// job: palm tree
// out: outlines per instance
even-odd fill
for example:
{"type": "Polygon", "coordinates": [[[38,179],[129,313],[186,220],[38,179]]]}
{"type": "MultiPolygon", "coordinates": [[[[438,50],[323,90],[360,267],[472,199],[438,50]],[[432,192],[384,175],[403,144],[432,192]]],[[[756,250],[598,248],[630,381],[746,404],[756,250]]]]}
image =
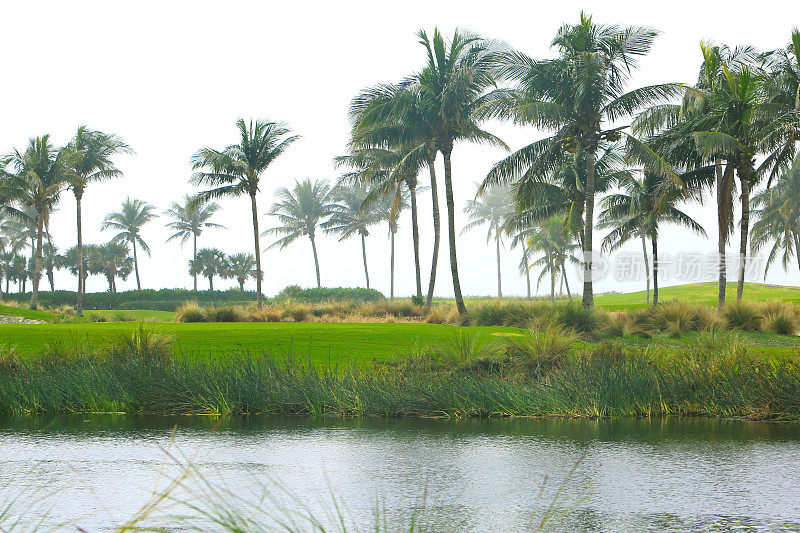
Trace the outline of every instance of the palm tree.
{"type": "Polygon", "coordinates": [[[43,268],[48,279],[51,290],[51,292],[55,292],[54,278],[55,270],[61,267],[58,258],[58,249],[49,242],[43,245],[43,268]]]}
{"type": "Polygon", "coordinates": [[[658,243],[659,229],[662,224],[672,224],[685,228],[702,236],[706,235],[704,229],[689,215],[677,208],[677,204],[687,199],[686,189],[678,187],[661,175],[651,172],[644,172],[640,180],[632,177],[621,180],[619,184],[621,192],[608,195],[601,202],[602,210],[598,219],[598,228],[612,229],[602,242],[605,249],[614,250],[633,239],[641,239],[644,254],[649,286],[649,266],[647,262],[646,239],[650,239],[652,248],[653,306],[658,306],[658,243]]]}
{"type": "Polygon", "coordinates": [[[258,214],[256,196],[258,192],[261,176],[274,161],[293,143],[300,137],[290,134],[291,130],[282,123],[256,120],[247,124],[240,118],[236,123],[240,138],[238,144],[231,145],[221,150],[210,148],[203,148],[194,155],[192,161],[195,172],[191,181],[196,184],[210,186],[214,188],[199,193],[197,197],[208,200],[223,197],[239,196],[246,193],[250,196],[254,239],[254,253],[256,262],[257,306],[261,308],[263,298],[261,286],[263,275],[261,266],[260,237],[258,226],[258,214]]]}
{"type": "Polygon", "coordinates": [[[256,278],[255,259],[252,254],[244,253],[238,253],[227,257],[225,276],[236,279],[239,285],[240,290],[244,292],[244,285],[248,278],[256,278]]]}
{"type": "Polygon", "coordinates": [[[67,270],[76,277],[82,274],[83,278],[81,282],[85,289],[85,282],[89,275],[95,273],[90,271],[88,258],[94,254],[98,245],[90,244],[84,244],[81,255],[82,261],[82,269],[79,264],[78,253],[78,247],[74,246],[68,249],[64,254],[60,255],[58,261],[62,268],[67,270]]]}
{"type": "Polygon", "coordinates": [[[468,214],[470,222],[463,228],[462,233],[479,226],[488,225],[487,232],[487,244],[494,236],[496,252],[497,276],[497,290],[498,298],[502,298],[501,263],[500,249],[504,228],[509,218],[513,213],[513,206],[509,188],[502,186],[494,186],[483,191],[476,195],[476,199],[468,201],[463,211],[468,214]]]}
{"type": "Polygon", "coordinates": [[[122,204],[120,211],[107,214],[102,225],[102,230],[111,229],[119,232],[110,240],[115,243],[124,242],[131,246],[133,251],[134,268],[137,285],[137,289],[141,290],[137,251],[137,244],[149,256],[150,250],[140,233],[143,226],[157,217],[154,206],[144,201],[128,197],[122,204]]]}
{"type": "MultiPolygon", "coordinates": [[[[7,280],[14,280],[18,285],[18,292],[24,292],[24,282],[28,276],[27,260],[22,255],[13,255],[7,269],[7,280]]],[[[8,293],[8,283],[6,292],[8,293]]]]}
{"type": "Polygon", "coordinates": [[[35,229],[34,259],[31,278],[32,284],[31,309],[37,309],[39,286],[42,269],[42,257],[43,237],[47,231],[50,215],[72,173],[71,169],[74,159],[74,154],[69,148],[56,149],[50,141],[49,135],[31,139],[24,152],[14,151],[3,159],[3,166],[10,166],[13,171],[0,178],[0,184],[5,190],[8,199],[20,206],[18,208],[6,203],[4,210],[7,216],[15,218],[35,229]]]}
{"type": "Polygon", "coordinates": [[[423,156],[426,150],[416,150],[407,145],[393,146],[389,143],[387,148],[352,148],[350,153],[335,159],[337,165],[347,165],[355,169],[342,177],[340,184],[356,183],[370,186],[370,193],[365,200],[368,204],[386,198],[392,198],[390,209],[386,214],[391,234],[390,298],[393,298],[394,278],[394,238],[397,228],[397,218],[401,209],[410,205],[411,211],[412,238],[417,298],[422,299],[421,273],[419,249],[419,230],[417,200],[417,193],[422,190],[418,184],[418,174],[427,161],[423,156]]]}
{"type": "Polygon", "coordinates": [[[282,187],[276,193],[278,200],[267,214],[277,219],[280,225],[265,231],[263,234],[284,235],[268,248],[278,247],[283,249],[303,235],[308,236],[311,243],[316,273],[317,287],[321,287],[320,271],[316,243],[316,230],[325,218],[329,216],[332,208],[331,191],[327,181],[306,179],[301,181],[296,181],[292,190],[282,187]]]}
{"type": "MultiPolygon", "coordinates": [[[[219,205],[215,202],[208,202],[203,199],[198,200],[187,194],[182,203],[172,202],[164,214],[174,219],[165,226],[174,232],[167,240],[167,242],[176,239],[180,239],[181,247],[191,237],[193,241],[193,260],[197,254],[197,237],[207,228],[224,228],[224,226],[209,221],[214,214],[219,210],[219,205]]],[[[193,290],[197,291],[197,276],[193,275],[193,290]]]]}
{"type": "MultiPolygon", "coordinates": [[[[111,159],[116,155],[122,153],[132,153],[131,148],[118,136],[88,129],[85,125],[80,125],[69,146],[75,155],[69,181],[70,186],[75,196],[76,204],[77,251],[79,268],[82,268],[83,262],[81,258],[83,251],[82,220],[82,198],[88,185],[95,182],[104,181],[122,176],[122,172],[116,168],[111,159]]],[[[79,284],[77,292],[77,299],[76,312],[77,316],[83,316],[83,296],[86,290],[81,284],[85,276],[78,275],[79,284]]]]}
{"type": "MultiPolygon", "coordinates": [[[[408,199],[412,194],[412,189],[406,190],[398,186],[390,196],[386,196],[378,203],[374,205],[373,209],[379,219],[387,223],[390,239],[390,300],[394,300],[395,272],[395,239],[398,228],[398,222],[399,216],[409,205],[408,199]]],[[[369,194],[363,207],[366,208],[369,206],[369,194]]],[[[421,299],[421,294],[418,290],[417,297],[421,299]]],[[[421,287],[418,283],[417,287],[421,292],[421,287]]],[[[418,268],[416,273],[419,274],[418,268]]]]}
{"type": "Polygon", "coordinates": [[[360,236],[362,252],[362,258],[367,289],[370,287],[365,241],[366,237],[369,236],[369,227],[381,222],[381,215],[374,205],[365,206],[364,202],[370,192],[366,187],[358,185],[348,187],[340,186],[333,190],[331,196],[335,203],[331,206],[329,219],[322,225],[327,232],[340,234],[340,242],[356,234],[360,236]]]}
{"type": "Polygon", "coordinates": [[[592,257],[597,158],[622,136],[626,136],[631,154],[657,172],[677,178],[670,167],[643,144],[624,133],[627,126],[618,124],[641,108],[682,93],[682,86],[675,84],[652,85],[624,92],[638,57],[648,54],[657,32],[649,28],[608,26],[595,24],[590,16],[581,13],[579,24],[562,26],[552,44],[558,51],[558,58],[545,60],[535,60],[519,52],[508,52],[499,58],[499,76],[516,84],[510,89],[498,89],[487,95],[481,108],[482,115],[511,119],[517,123],[553,131],[554,135],[527,145],[495,165],[484,182],[485,187],[498,182],[514,182],[523,195],[530,183],[540,181],[554,169],[564,165],[573,154],[578,160],[585,161],[585,180],[583,216],[583,306],[593,307],[592,257]]]}
{"type": "Polygon", "coordinates": [[[216,276],[222,276],[226,270],[227,266],[225,254],[217,249],[211,248],[202,248],[197,253],[196,257],[189,262],[191,275],[201,275],[205,277],[209,280],[209,290],[214,291],[213,278],[216,276]]]}
{"type": "Polygon", "coordinates": [[[780,175],[773,186],[753,197],[754,215],[758,218],[751,230],[751,249],[754,253],[772,243],[765,267],[764,277],[766,278],[769,268],[780,255],[782,265],[785,271],[794,255],[800,268],[800,158],[799,156],[791,170],[780,175]]]}
{"type": "Polygon", "coordinates": [[[573,256],[573,251],[577,247],[569,233],[565,218],[561,216],[554,216],[543,221],[528,231],[526,236],[528,256],[540,253],[544,255],[538,259],[532,261],[530,257],[526,257],[524,262],[529,269],[540,267],[542,269],[537,280],[537,290],[543,278],[549,274],[550,280],[550,296],[551,302],[555,302],[555,290],[556,280],[560,277],[566,285],[568,296],[571,297],[565,266],[567,262],[576,263],[580,262],[573,256]]]}
{"type": "Polygon", "coordinates": [[[126,242],[116,242],[112,240],[111,242],[101,245],[94,246],[89,249],[87,265],[91,272],[104,275],[109,285],[109,292],[113,293],[117,293],[116,282],[117,277],[124,280],[134,271],[134,260],[130,255],[130,251],[126,242]]]}

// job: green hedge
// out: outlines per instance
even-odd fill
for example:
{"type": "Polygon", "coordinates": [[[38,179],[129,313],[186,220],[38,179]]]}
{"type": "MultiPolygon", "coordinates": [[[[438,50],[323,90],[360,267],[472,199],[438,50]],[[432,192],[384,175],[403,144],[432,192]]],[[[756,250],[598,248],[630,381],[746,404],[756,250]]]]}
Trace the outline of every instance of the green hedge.
{"type": "MultiPolygon", "coordinates": [[[[91,310],[124,309],[130,310],[139,309],[173,311],[187,300],[192,300],[202,304],[237,304],[255,301],[256,297],[255,291],[241,291],[234,289],[223,291],[196,291],[181,289],[162,289],[158,290],[125,291],[114,293],[107,292],[87,293],[84,297],[84,309],[91,310]]],[[[74,291],[39,292],[39,301],[42,306],[55,307],[65,305],[75,306],[77,299],[74,291]]],[[[25,303],[30,302],[30,293],[16,294],[3,295],[3,299],[25,303]]]]}
{"type": "Polygon", "coordinates": [[[276,301],[281,301],[289,299],[305,303],[317,303],[337,301],[374,302],[385,299],[385,296],[380,292],[374,289],[360,288],[344,288],[342,287],[330,288],[325,287],[304,289],[296,285],[289,285],[274,297],[276,301]]]}

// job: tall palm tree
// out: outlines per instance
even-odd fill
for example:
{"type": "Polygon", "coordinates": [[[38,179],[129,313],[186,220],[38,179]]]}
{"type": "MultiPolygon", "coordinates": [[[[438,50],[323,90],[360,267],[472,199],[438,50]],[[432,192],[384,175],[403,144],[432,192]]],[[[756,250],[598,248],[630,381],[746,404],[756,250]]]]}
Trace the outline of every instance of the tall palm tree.
{"type": "Polygon", "coordinates": [[[794,256],[800,268],[800,156],[790,170],[780,175],[773,186],[754,196],[753,200],[754,214],[757,219],[751,230],[751,250],[755,252],[771,244],[764,272],[765,279],[771,265],[780,257],[782,265],[785,271],[794,256]]]}
{"type": "Polygon", "coordinates": [[[256,277],[255,263],[255,259],[252,254],[244,253],[238,253],[228,257],[226,263],[226,268],[224,273],[225,277],[233,278],[237,280],[240,290],[244,292],[244,286],[247,279],[256,277]]]}
{"type": "Polygon", "coordinates": [[[8,199],[16,203],[17,207],[7,204],[3,206],[6,216],[15,218],[33,228],[35,232],[34,257],[31,279],[32,283],[31,309],[37,308],[39,285],[42,269],[42,255],[43,239],[49,224],[49,217],[72,174],[72,166],[74,159],[74,152],[67,148],[58,149],[53,146],[48,135],[31,139],[24,152],[15,151],[5,157],[2,162],[4,166],[12,168],[11,172],[5,172],[0,181],[0,187],[4,188],[8,199]]]}
{"type": "Polygon", "coordinates": [[[637,66],[637,58],[648,53],[657,32],[649,28],[607,26],[594,23],[591,16],[581,13],[579,24],[562,26],[552,43],[559,53],[555,59],[535,60],[520,52],[509,52],[499,57],[498,75],[514,84],[511,89],[498,89],[487,95],[480,110],[483,115],[510,119],[517,123],[553,131],[553,135],[527,145],[495,165],[484,182],[485,186],[500,182],[515,182],[521,193],[532,182],[540,181],[555,168],[564,164],[574,154],[580,160],[585,160],[585,180],[583,218],[583,306],[593,307],[592,258],[597,156],[605,151],[622,136],[626,137],[631,154],[658,172],[676,178],[671,168],[646,146],[625,133],[626,126],[621,121],[647,106],[681,94],[683,89],[679,84],[663,84],[647,86],[625,92],[633,68],[637,66]]]}
{"type": "Polygon", "coordinates": [[[381,214],[374,205],[365,206],[364,202],[370,192],[366,187],[359,185],[352,186],[339,186],[332,191],[331,197],[334,202],[331,206],[329,219],[322,225],[326,232],[338,233],[341,241],[355,235],[360,235],[362,254],[362,258],[367,289],[370,285],[365,242],[369,232],[369,228],[381,221],[381,214]]]}
{"type": "Polygon", "coordinates": [[[196,184],[214,187],[198,194],[198,198],[210,199],[239,196],[246,193],[250,198],[254,240],[254,252],[256,263],[257,304],[260,308],[263,302],[262,285],[263,272],[261,266],[260,237],[258,226],[258,213],[256,197],[259,189],[261,177],[267,169],[299,136],[291,135],[291,130],[282,123],[257,120],[246,123],[242,118],[235,123],[239,133],[239,142],[223,149],[203,148],[193,156],[192,162],[195,172],[191,181],[196,184]]]}
{"type": "MultiPolygon", "coordinates": [[[[220,207],[216,202],[209,202],[204,199],[197,200],[189,195],[185,195],[183,203],[173,202],[163,214],[172,218],[171,222],[167,223],[166,227],[175,232],[167,240],[167,242],[176,239],[180,239],[181,247],[190,237],[193,241],[193,260],[197,254],[197,237],[207,228],[225,228],[221,225],[209,221],[220,207]]],[[[193,290],[197,291],[197,276],[193,275],[193,290]]]]}
{"type": "Polygon", "coordinates": [[[464,209],[470,221],[462,230],[462,234],[469,230],[480,226],[487,225],[487,244],[494,236],[496,252],[497,278],[497,296],[502,299],[501,260],[500,249],[504,228],[513,212],[513,206],[510,188],[503,186],[494,186],[479,193],[474,200],[469,200],[464,209]]]}
{"type": "Polygon", "coordinates": [[[642,177],[638,179],[631,177],[621,180],[619,184],[621,192],[609,194],[601,202],[602,210],[598,218],[598,228],[612,229],[602,242],[605,249],[614,250],[633,239],[641,239],[644,250],[649,292],[649,267],[647,263],[646,239],[650,239],[652,251],[653,306],[658,305],[658,239],[660,225],[671,224],[685,228],[702,236],[706,235],[704,229],[689,215],[676,206],[687,198],[686,189],[676,186],[661,175],[651,172],[644,172],[642,177]]]}
{"type": "Polygon", "coordinates": [[[224,253],[215,248],[203,248],[197,252],[196,257],[189,262],[190,272],[193,275],[201,275],[207,278],[209,282],[209,290],[214,291],[213,278],[216,276],[222,276],[226,272],[227,264],[227,260],[224,253]]]}
{"type": "Polygon", "coordinates": [[[110,240],[115,243],[124,242],[131,246],[133,252],[134,268],[137,285],[137,289],[141,291],[141,285],[137,252],[137,245],[149,256],[151,250],[140,234],[143,226],[157,217],[154,206],[144,201],[128,197],[122,204],[120,211],[107,214],[102,225],[103,230],[109,229],[119,232],[110,240]]]}
{"type": "Polygon", "coordinates": [[[134,260],[130,255],[130,251],[126,242],[116,242],[112,241],[102,245],[93,246],[89,249],[87,265],[91,272],[104,275],[109,285],[109,292],[113,293],[117,293],[116,280],[118,278],[124,280],[134,271],[134,260]]]}
{"type": "Polygon", "coordinates": [[[283,249],[302,236],[307,236],[311,242],[316,274],[317,287],[321,287],[320,269],[316,245],[316,230],[321,224],[324,219],[330,215],[332,207],[331,190],[326,180],[315,180],[306,179],[301,181],[296,181],[294,187],[290,190],[284,187],[279,189],[276,193],[278,200],[267,214],[277,219],[279,226],[266,230],[263,234],[278,235],[284,235],[268,248],[278,247],[283,249]]]}
{"type": "MultiPolygon", "coordinates": [[[[390,196],[385,196],[382,200],[375,204],[373,209],[380,221],[387,222],[390,240],[390,300],[394,300],[395,274],[395,239],[398,228],[398,223],[399,217],[403,210],[409,207],[409,198],[413,192],[412,190],[406,190],[398,185],[390,196]]],[[[362,208],[369,208],[369,194],[362,208]]],[[[421,298],[419,290],[416,297],[421,298]]],[[[417,288],[421,290],[421,286],[418,283],[417,288]]]]}
{"type": "Polygon", "coordinates": [[[392,244],[390,275],[390,298],[393,297],[394,277],[394,238],[397,228],[397,219],[400,210],[408,204],[411,209],[412,242],[415,271],[416,297],[422,299],[422,291],[419,246],[419,229],[417,199],[417,194],[421,189],[418,183],[418,173],[426,165],[425,150],[416,150],[407,145],[390,145],[386,148],[379,147],[361,148],[352,147],[349,154],[335,158],[336,165],[346,165],[356,169],[342,176],[340,183],[357,183],[370,186],[370,193],[364,202],[379,201],[383,198],[392,198],[390,209],[386,214],[390,228],[392,244]]]}
{"type": "MultiPolygon", "coordinates": [[[[76,219],[78,266],[82,268],[83,241],[82,228],[82,200],[87,186],[92,183],[119,177],[123,174],[114,164],[112,159],[115,155],[123,153],[132,153],[131,149],[119,136],[89,129],[84,125],[80,125],[69,145],[75,156],[69,182],[76,199],[76,219]]],[[[79,284],[77,293],[76,316],[83,316],[83,296],[86,288],[81,285],[84,276],[78,275],[79,284]]]]}

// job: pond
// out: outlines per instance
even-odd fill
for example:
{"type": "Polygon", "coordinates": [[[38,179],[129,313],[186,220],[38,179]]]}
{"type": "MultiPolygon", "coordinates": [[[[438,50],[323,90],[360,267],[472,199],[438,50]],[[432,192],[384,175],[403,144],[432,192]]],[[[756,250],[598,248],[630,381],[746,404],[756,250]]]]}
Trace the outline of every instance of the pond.
{"type": "Polygon", "coordinates": [[[379,522],[389,530],[405,530],[412,521],[431,531],[527,531],[539,528],[548,531],[800,531],[800,425],[700,419],[554,420],[463,420],[284,418],[147,417],[106,415],[87,417],[37,417],[0,419],[0,505],[13,500],[11,509],[27,518],[45,516],[45,525],[77,524],[91,532],[125,522],[141,510],[153,492],[164,488],[190,465],[188,479],[147,517],[163,524],[186,512],[187,501],[204,510],[227,503],[246,515],[286,513],[302,529],[309,527],[308,515],[338,531],[340,519],[351,530],[371,530],[379,522]]]}

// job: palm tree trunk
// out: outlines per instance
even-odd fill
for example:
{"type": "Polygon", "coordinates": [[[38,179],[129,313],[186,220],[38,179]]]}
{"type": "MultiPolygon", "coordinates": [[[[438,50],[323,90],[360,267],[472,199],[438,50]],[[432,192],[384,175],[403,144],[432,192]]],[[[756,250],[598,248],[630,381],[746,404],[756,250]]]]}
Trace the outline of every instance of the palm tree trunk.
{"type": "Polygon", "coordinates": [[[367,259],[365,247],[365,236],[362,232],[361,236],[362,254],[366,284],[366,288],[370,288],[369,274],[368,273],[367,259]]]}
{"type": "Polygon", "coordinates": [[[83,247],[82,230],[82,196],[83,190],[75,187],[74,192],[76,200],[76,219],[77,241],[78,278],[76,314],[79,318],[83,316],[84,293],[85,292],[84,281],[83,247]]]}
{"type": "MultiPolygon", "coordinates": [[[[193,261],[196,261],[197,253],[197,234],[193,232],[193,261]]],[[[197,274],[196,271],[193,275],[193,290],[196,292],[198,289],[198,285],[197,274]]]]}
{"type": "Polygon", "coordinates": [[[433,223],[434,236],[432,262],[428,291],[426,296],[425,311],[430,310],[432,301],[436,278],[436,273],[438,262],[438,257],[440,242],[440,217],[438,197],[438,187],[435,169],[435,157],[430,157],[427,162],[429,169],[431,188],[433,223]]]}
{"type": "Polygon", "coordinates": [[[466,314],[466,309],[461,291],[458,269],[456,243],[455,220],[455,210],[452,183],[451,154],[452,146],[442,150],[444,162],[444,169],[445,191],[447,210],[450,265],[454,295],[458,312],[462,315],[466,314]]]}
{"type": "Polygon", "coordinates": [[[114,286],[113,279],[111,276],[107,275],[108,289],[109,293],[114,293],[114,286]]]}
{"type": "Polygon", "coordinates": [[[257,204],[255,191],[250,193],[251,202],[252,218],[254,237],[254,246],[256,266],[257,304],[257,308],[262,308],[263,304],[262,287],[262,280],[263,276],[261,267],[260,244],[260,236],[258,226],[258,221],[257,204]]]}
{"type": "Polygon", "coordinates": [[[529,268],[527,254],[527,249],[525,245],[523,240],[522,244],[523,256],[523,266],[525,270],[526,282],[527,295],[527,299],[530,300],[531,298],[531,288],[529,268]]]}
{"type": "Polygon", "coordinates": [[[29,308],[33,310],[37,309],[38,301],[39,283],[41,278],[42,262],[43,232],[43,217],[41,213],[39,213],[37,218],[36,239],[34,266],[31,278],[32,280],[32,294],[29,308]]]}
{"type": "Polygon", "coordinates": [[[572,295],[570,289],[566,271],[564,263],[562,262],[561,266],[562,274],[562,278],[564,281],[567,293],[569,299],[572,300],[572,295]]]}
{"type": "Polygon", "coordinates": [[[502,299],[501,267],[500,248],[500,237],[498,232],[496,232],[496,252],[497,274],[497,288],[498,298],[502,299]]]}
{"type": "Polygon", "coordinates": [[[741,190],[741,215],[740,238],[739,263],[739,268],[737,286],[737,302],[741,301],[743,295],[747,256],[747,248],[749,232],[750,206],[750,181],[751,175],[750,170],[748,167],[744,173],[740,174],[741,190]]]}
{"type": "Polygon", "coordinates": [[[141,285],[138,264],[137,249],[135,237],[132,241],[133,254],[134,258],[134,266],[135,276],[137,284],[137,290],[141,290],[141,285]]]}
{"type": "Polygon", "coordinates": [[[800,234],[794,234],[793,236],[794,240],[796,257],[798,264],[798,268],[800,268],[800,234]]]}
{"type": "MultiPolygon", "coordinates": [[[[390,229],[390,300],[394,300],[394,290],[395,268],[395,232],[390,229]]],[[[417,280],[419,283],[419,276],[417,280]]]]}
{"type": "Polygon", "coordinates": [[[313,256],[315,265],[316,279],[318,288],[321,288],[321,280],[319,264],[318,259],[318,255],[316,246],[315,242],[315,238],[313,235],[309,235],[312,247],[313,256]]]}
{"type": "Polygon", "coordinates": [[[209,284],[209,291],[213,292],[214,291],[213,284],[213,276],[208,276],[209,284]]]}
{"type": "Polygon", "coordinates": [[[721,159],[717,158],[715,162],[718,220],[718,267],[719,271],[718,286],[718,299],[717,310],[720,311],[725,304],[727,280],[725,251],[727,240],[728,230],[728,226],[726,222],[727,217],[725,203],[723,196],[723,183],[724,177],[721,159]]]}
{"type": "Polygon", "coordinates": [[[548,267],[550,271],[551,285],[551,290],[550,295],[551,303],[555,304],[555,282],[556,268],[552,260],[548,260],[548,267]]]}
{"type": "Polygon", "coordinates": [[[241,292],[244,292],[244,282],[245,284],[244,278],[238,280],[241,292]]]}
{"type": "Polygon", "coordinates": [[[55,292],[54,279],[54,274],[53,270],[47,270],[47,275],[51,290],[51,292],[55,292]]]}
{"type": "Polygon", "coordinates": [[[657,239],[655,236],[651,238],[652,249],[653,263],[653,299],[652,304],[655,308],[658,304],[658,256],[657,239]]]}
{"type": "Polygon", "coordinates": [[[641,233],[641,238],[645,269],[646,277],[646,303],[649,303],[650,299],[650,274],[649,261],[646,244],[646,237],[644,233],[641,233]]]}
{"type": "Polygon", "coordinates": [[[410,201],[412,225],[412,234],[415,270],[416,292],[417,297],[421,298],[422,294],[420,261],[419,248],[419,234],[416,191],[416,186],[409,186],[410,194],[410,201]]]}
{"type": "Polygon", "coordinates": [[[584,274],[582,303],[585,308],[593,308],[593,297],[592,262],[593,229],[594,225],[593,219],[595,184],[595,166],[596,162],[594,148],[590,148],[587,152],[586,185],[585,194],[584,233],[583,252],[583,270],[584,274]]]}

